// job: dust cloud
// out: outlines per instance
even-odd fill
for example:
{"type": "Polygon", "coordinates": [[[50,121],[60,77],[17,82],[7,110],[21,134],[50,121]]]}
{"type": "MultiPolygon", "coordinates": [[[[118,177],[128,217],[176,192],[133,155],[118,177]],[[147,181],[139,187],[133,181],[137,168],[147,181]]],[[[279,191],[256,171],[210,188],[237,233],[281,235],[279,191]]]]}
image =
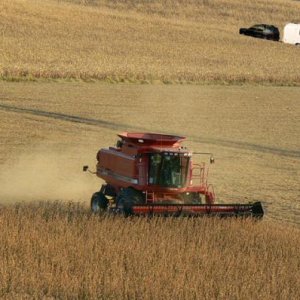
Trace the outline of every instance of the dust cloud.
{"type": "Polygon", "coordinates": [[[102,181],[94,175],[82,172],[82,165],[89,163],[92,169],[95,162],[93,152],[80,149],[65,148],[61,149],[48,149],[50,147],[40,146],[33,149],[24,150],[12,160],[1,166],[0,175],[0,203],[4,204],[28,201],[50,201],[55,200],[64,201],[89,202],[92,193],[99,190],[102,181]]]}

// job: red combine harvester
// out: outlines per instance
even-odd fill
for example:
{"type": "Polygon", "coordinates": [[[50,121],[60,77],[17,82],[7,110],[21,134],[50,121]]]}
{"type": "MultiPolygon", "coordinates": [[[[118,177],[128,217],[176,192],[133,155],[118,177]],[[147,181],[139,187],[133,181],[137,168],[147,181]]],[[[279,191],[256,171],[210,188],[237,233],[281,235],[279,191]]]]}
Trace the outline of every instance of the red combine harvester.
{"type": "MultiPolygon", "coordinates": [[[[233,216],[248,216],[262,218],[264,212],[260,202],[244,204],[215,204],[215,194],[212,185],[207,181],[208,169],[204,164],[194,164],[192,160],[192,153],[181,144],[185,137],[170,135],[150,133],[131,133],[125,132],[118,135],[120,139],[115,147],[111,147],[99,150],[97,154],[97,171],[93,173],[107,182],[101,186],[100,191],[93,194],[91,201],[91,208],[93,212],[106,211],[125,214],[125,216],[132,215],[141,215],[150,216],[154,215],[173,216],[185,216],[214,215],[222,217],[233,216]]],[[[82,170],[87,171],[89,166],[84,166],[82,170]]],[[[214,163],[212,155],[209,162],[214,163]]]]}

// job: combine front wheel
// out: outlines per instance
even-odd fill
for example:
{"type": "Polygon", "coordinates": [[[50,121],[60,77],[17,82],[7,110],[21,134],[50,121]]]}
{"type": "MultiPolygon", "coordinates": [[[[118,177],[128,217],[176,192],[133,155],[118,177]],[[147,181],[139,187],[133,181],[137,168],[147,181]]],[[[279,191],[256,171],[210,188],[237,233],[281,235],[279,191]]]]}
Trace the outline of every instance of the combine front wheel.
{"type": "Polygon", "coordinates": [[[102,192],[98,192],[94,193],[91,199],[91,208],[92,212],[96,213],[107,210],[108,204],[108,200],[102,192]]]}
{"type": "Polygon", "coordinates": [[[132,214],[132,206],[136,204],[140,204],[144,203],[144,199],[143,194],[139,191],[134,189],[134,188],[128,187],[130,188],[125,188],[121,191],[117,197],[117,207],[123,212],[125,216],[128,216],[132,214]]]}

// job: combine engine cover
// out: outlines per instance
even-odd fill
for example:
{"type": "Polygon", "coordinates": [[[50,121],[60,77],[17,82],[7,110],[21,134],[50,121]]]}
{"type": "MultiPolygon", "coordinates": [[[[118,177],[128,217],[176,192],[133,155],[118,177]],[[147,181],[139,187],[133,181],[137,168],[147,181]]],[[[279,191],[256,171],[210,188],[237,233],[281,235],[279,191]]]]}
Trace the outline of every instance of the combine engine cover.
{"type": "Polygon", "coordinates": [[[180,143],[186,138],[180,136],[150,133],[124,133],[118,135],[120,139],[115,147],[111,147],[99,150],[97,154],[97,169],[96,174],[106,182],[101,188],[101,190],[93,195],[91,205],[93,211],[107,210],[124,213],[126,215],[153,215],[174,216],[185,215],[189,216],[208,215],[225,217],[230,216],[251,216],[259,218],[263,217],[263,210],[260,202],[244,204],[214,204],[215,196],[212,185],[208,183],[208,168],[203,164],[194,164],[192,160],[192,153],[180,143]]]}

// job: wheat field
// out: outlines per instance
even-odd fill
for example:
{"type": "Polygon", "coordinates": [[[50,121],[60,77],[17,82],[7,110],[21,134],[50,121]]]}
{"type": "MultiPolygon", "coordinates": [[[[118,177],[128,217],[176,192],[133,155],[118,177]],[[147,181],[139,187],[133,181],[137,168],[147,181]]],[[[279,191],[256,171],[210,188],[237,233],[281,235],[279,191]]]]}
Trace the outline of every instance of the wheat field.
{"type": "Polygon", "coordinates": [[[299,299],[300,260],[298,254],[300,209],[298,201],[299,189],[299,89],[288,87],[157,85],[148,85],[65,82],[0,82],[0,89],[0,151],[0,204],[0,267],[1,297],[8,299],[66,299],[257,299],[299,299]],[[263,221],[202,219],[176,219],[112,218],[90,215],[89,198],[101,186],[101,180],[81,172],[82,165],[89,164],[93,170],[97,149],[116,144],[116,134],[122,130],[166,132],[181,134],[188,137],[186,144],[195,151],[213,152],[217,162],[210,168],[210,182],[214,184],[218,202],[243,202],[261,200],[266,211],[263,221]]]}
{"type": "MultiPolygon", "coordinates": [[[[299,49],[292,46],[238,35],[238,28],[258,23],[272,23],[282,29],[286,22],[299,22],[300,1],[176,0],[172,1],[94,0],[1,0],[0,6],[0,299],[296,299],[300,299],[300,260],[299,256],[300,230],[299,182],[300,166],[299,49]],[[134,218],[91,214],[89,207],[90,196],[103,184],[99,178],[82,172],[82,166],[87,164],[94,170],[96,152],[101,148],[115,145],[118,133],[125,130],[168,133],[187,136],[186,146],[196,152],[214,152],[215,164],[210,166],[209,182],[213,184],[219,203],[262,201],[266,213],[262,221],[236,219],[224,220],[209,218],[188,219],[134,218]]],[[[208,158],[199,156],[194,161],[199,163],[208,158]]]]}
{"type": "Polygon", "coordinates": [[[299,299],[300,272],[299,267],[299,229],[290,227],[280,228],[271,223],[255,222],[248,220],[184,219],[164,219],[160,218],[148,219],[139,218],[127,219],[91,215],[83,206],[72,203],[66,204],[56,202],[18,205],[0,210],[0,220],[1,228],[5,228],[0,237],[0,263],[1,297],[7,299],[171,299],[299,299]]]}
{"type": "Polygon", "coordinates": [[[240,27],[248,27],[256,23],[269,23],[278,26],[282,35],[284,25],[289,22],[300,22],[299,15],[300,3],[296,1],[276,0],[271,1],[261,0],[250,0],[242,2],[238,0],[190,0],[162,1],[158,0],[148,1],[73,1],[45,0],[41,1],[25,0],[2,0],[0,4],[0,77],[5,80],[36,80],[36,78],[98,80],[111,82],[174,83],[205,83],[209,82],[228,83],[249,83],[288,85],[299,85],[300,81],[299,69],[300,61],[298,48],[290,45],[245,37],[238,34],[240,27]]]}

